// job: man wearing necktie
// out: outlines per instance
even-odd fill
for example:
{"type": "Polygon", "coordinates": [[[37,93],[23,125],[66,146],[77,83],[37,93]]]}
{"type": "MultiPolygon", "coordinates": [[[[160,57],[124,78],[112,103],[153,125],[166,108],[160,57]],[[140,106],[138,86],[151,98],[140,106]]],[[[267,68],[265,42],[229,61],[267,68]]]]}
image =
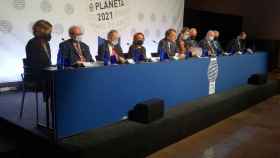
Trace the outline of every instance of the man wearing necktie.
{"type": "Polygon", "coordinates": [[[118,64],[122,64],[126,63],[126,60],[124,56],[123,51],[120,44],[120,38],[119,34],[117,30],[111,30],[107,35],[107,39],[103,44],[99,46],[98,51],[98,55],[103,61],[107,60],[109,60],[105,58],[110,58],[110,59],[114,57],[116,59],[116,63],[118,64]]]}
{"type": "Polygon", "coordinates": [[[227,48],[228,52],[235,53],[245,53],[247,51],[246,48],[246,42],[247,34],[245,32],[241,32],[237,37],[237,38],[234,39],[229,43],[227,48]]]}
{"type": "Polygon", "coordinates": [[[65,61],[71,65],[80,65],[84,63],[85,62],[94,62],[94,61],[90,52],[89,46],[83,42],[82,41],[82,36],[83,34],[80,27],[78,26],[72,26],[71,28],[70,26],[69,33],[70,39],[67,40],[63,42],[59,45],[59,55],[61,55],[65,61]]]}
{"type": "Polygon", "coordinates": [[[211,31],[208,31],[204,39],[203,39],[199,42],[199,46],[204,50],[207,50],[208,51],[208,55],[211,56],[216,56],[217,54],[217,53],[214,46],[214,41],[215,35],[214,31],[210,30],[211,31]]]}
{"type": "Polygon", "coordinates": [[[176,55],[175,54],[179,52],[176,42],[177,35],[176,34],[176,30],[174,29],[168,29],[165,34],[165,38],[160,41],[158,47],[158,53],[162,52],[160,51],[165,51],[163,52],[167,53],[168,57],[172,57],[176,55]]]}

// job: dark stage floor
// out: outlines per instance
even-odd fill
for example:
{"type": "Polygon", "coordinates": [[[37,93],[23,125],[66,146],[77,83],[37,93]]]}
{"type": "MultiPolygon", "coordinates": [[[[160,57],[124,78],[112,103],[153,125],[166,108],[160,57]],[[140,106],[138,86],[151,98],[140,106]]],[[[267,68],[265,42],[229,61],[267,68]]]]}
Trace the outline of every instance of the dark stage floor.
{"type": "Polygon", "coordinates": [[[280,95],[268,99],[265,101],[241,113],[235,115],[211,127],[210,127],[182,140],[151,155],[147,158],[184,158],[188,157],[193,158],[280,158],[280,153],[279,149],[280,143],[279,136],[280,138],[280,122],[279,124],[280,116],[280,95]]]}
{"type": "MultiPolygon", "coordinates": [[[[23,116],[21,120],[19,117],[22,94],[21,92],[8,92],[4,93],[0,93],[0,118],[11,122],[23,128],[33,132],[34,134],[45,137],[45,135],[42,131],[37,129],[36,126],[36,115],[35,110],[36,106],[35,101],[35,94],[33,93],[27,93],[25,98],[25,102],[23,116]]],[[[42,98],[42,94],[39,94],[39,117],[40,123],[46,124],[45,123],[45,106],[43,103],[42,98]]]]}

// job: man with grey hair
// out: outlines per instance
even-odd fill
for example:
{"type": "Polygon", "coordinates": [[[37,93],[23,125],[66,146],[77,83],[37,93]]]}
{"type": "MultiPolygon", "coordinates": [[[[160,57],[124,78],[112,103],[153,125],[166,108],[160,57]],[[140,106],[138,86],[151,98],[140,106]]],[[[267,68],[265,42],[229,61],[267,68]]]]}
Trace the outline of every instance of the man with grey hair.
{"type": "Polygon", "coordinates": [[[121,64],[127,63],[126,62],[126,60],[124,56],[123,51],[120,44],[120,36],[117,30],[110,30],[107,35],[107,39],[103,44],[98,47],[98,54],[99,58],[103,61],[108,60],[105,58],[110,58],[115,57],[116,61],[116,63],[121,64]]]}
{"type": "Polygon", "coordinates": [[[236,38],[231,41],[230,42],[228,45],[227,49],[229,53],[234,53],[241,54],[249,52],[249,53],[253,53],[253,51],[249,48],[247,48],[246,41],[247,37],[247,33],[245,32],[241,32],[236,38]]]}
{"type": "Polygon", "coordinates": [[[82,32],[80,27],[78,26],[71,26],[69,29],[69,36],[71,38],[67,40],[60,43],[59,48],[59,52],[58,56],[61,56],[62,59],[64,59],[64,65],[68,66],[79,65],[83,65],[83,63],[88,62],[94,62],[90,52],[89,46],[83,42],[82,43],[82,38],[83,32],[82,32]]]}
{"type": "Polygon", "coordinates": [[[210,30],[209,30],[206,35],[204,39],[203,39],[199,42],[199,46],[204,50],[208,52],[208,56],[216,56],[217,54],[217,53],[214,47],[214,43],[215,35],[214,31],[210,30]]]}

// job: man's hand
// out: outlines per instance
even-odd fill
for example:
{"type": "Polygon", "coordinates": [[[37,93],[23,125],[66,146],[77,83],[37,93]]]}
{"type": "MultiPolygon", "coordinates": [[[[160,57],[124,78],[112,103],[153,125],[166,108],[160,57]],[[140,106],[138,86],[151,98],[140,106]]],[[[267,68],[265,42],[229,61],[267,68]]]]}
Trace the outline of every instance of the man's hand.
{"type": "Polygon", "coordinates": [[[247,51],[248,52],[251,54],[253,54],[254,53],[252,49],[248,48],[247,51]]]}
{"type": "Polygon", "coordinates": [[[79,64],[80,65],[84,63],[83,61],[78,61],[74,64],[79,64]]]}

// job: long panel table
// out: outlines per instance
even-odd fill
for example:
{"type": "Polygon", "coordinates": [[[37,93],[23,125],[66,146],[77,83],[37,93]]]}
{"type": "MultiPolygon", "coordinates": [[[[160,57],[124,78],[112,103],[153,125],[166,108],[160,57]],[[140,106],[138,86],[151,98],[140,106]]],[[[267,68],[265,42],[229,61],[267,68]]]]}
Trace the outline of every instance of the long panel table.
{"type": "Polygon", "coordinates": [[[259,73],[263,74],[267,73],[267,53],[263,52],[258,52],[252,55],[249,54],[217,57],[214,67],[213,66],[210,58],[190,59],[183,61],[175,61],[127,65],[118,65],[114,66],[73,69],[55,70],[48,70],[52,77],[52,105],[54,108],[54,127],[55,139],[59,139],[71,136],[88,130],[105,126],[120,120],[134,107],[136,103],[153,98],[159,98],[164,99],[167,109],[174,107],[181,103],[194,100],[209,95],[209,72],[214,68],[216,81],[216,92],[219,93],[246,84],[249,77],[253,74],[259,73]]]}

